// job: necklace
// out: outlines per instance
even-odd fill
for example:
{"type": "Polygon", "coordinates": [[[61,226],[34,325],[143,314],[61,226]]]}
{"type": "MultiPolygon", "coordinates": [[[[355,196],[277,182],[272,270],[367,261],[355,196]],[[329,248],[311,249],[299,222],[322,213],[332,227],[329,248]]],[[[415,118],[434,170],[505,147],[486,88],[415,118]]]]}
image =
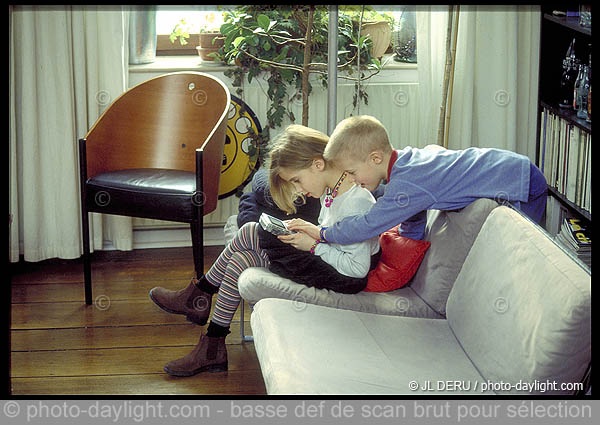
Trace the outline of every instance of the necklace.
{"type": "Polygon", "coordinates": [[[334,198],[337,196],[339,189],[347,174],[346,172],[343,172],[341,176],[336,184],[333,189],[334,190],[327,189],[326,196],[324,201],[325,207],[330,207],[332,203],[334,198]]]}

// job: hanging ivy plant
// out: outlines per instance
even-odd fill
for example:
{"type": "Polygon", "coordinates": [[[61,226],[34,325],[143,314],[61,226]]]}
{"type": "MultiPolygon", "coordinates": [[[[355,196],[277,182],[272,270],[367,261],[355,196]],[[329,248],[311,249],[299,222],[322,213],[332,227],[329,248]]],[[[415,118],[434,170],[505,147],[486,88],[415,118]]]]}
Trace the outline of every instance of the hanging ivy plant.
{"type": "MultiPolygon", "coordinates": [[[[238,65],[224,74],[232,79],[232,85],[237,88],[236,93],[242,98],[244,81],[250,82],[262,74],[268,83],[267,95],[270,101],[267,113],[267,129],[281,126],[285,117],[294,123],[296,119],[290,105],[294,99],[302,98],[306,105],[303,111],[303,124],[308,125],[308,110],[307,99],[313,89],[307,75],[316,74],[322,85],[327,88],[328,34],[329,15],[327,6],[262,6],[251,5],[236,7],[224,13],[224,23],[220,29],[224,39],[224,45],[217,54],[224,63],[238,65]]],[[[379,60],[370,56],[371,41],[368,36],[359,36],[360,23],[348,15],[340,12],[339,17],[337,69],[346,73],[339,77],[357,80],[353,75],[357,72],[358,53],[360,49],[360,74],[362,79],[370,78],[382,69],[379,60]]],[[[356,94],[356,99],[368,100],[365,91],[356,94]]]]}

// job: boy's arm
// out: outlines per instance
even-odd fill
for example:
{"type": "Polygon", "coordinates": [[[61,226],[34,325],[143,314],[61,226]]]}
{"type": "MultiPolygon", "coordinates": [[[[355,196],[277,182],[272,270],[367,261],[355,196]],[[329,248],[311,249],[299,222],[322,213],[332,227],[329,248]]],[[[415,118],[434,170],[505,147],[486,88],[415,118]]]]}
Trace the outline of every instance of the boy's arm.
{"type": "Polygon", "coordinates": [[[327,242],[331,243],[350,244],[366,240],[376,236],[410,219],[406,226],[401,226],[400,235],[417,239],[422,239],[424,232],[426,210],[435,202],[434,196],[421,187],[405,181],[394,181],[393,177],[388,184],[385,193],[375,204],[367,214],[348,217],[327,228],[324,235],[327,242]]]}
{"type": "Polygon", "coordinates": [[[427,217],[427,211],[425,210],[418,213],[401,223],[399,230],[399,234],[405,237],[417,240],[422,240],[424,236],[425,232],[426,223],[427,217]]]}

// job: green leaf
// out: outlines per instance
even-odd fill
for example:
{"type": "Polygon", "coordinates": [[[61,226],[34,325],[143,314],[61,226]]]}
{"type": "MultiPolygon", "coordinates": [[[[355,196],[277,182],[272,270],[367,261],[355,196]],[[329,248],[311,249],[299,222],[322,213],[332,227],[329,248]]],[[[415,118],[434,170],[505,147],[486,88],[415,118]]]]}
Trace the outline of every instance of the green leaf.
{"type": "Polygon", "coordinates": [[[236,30],[236,26],[234,24],[228,23],[224,23],[220,28],[220,32],[225,35],[227,35],[232,31],[236,30]]]}
{"type": "Polygon", "coordinates": [[[292,36],[288,31],[282,30],[283,31],[278,31],[272,34],[277,35],[289,37],[293,37],[292,36]]]}
{"type": "Polygon", "coordinates": [[[233,42],[235,40],[236,36],[235,37],[235,32],[230,32],[232,33],[228,34],[225,40],[225,46],[226,50],[230,50],[233,42]]]}
{"type": "Polygon", "coordinates": [[[286,58],[287,56],[288,51],[290,47],[286,45],[286,46],[283,47],[281,51],[273,60],[277,62],[279,62],[286,58]]]}
{"type": "Polygon", "coordinates": [[[290,69],[280,69],[280,73],[282,77],[285,81],[291,82],[294,75],[294,70],[290,69]]]}
{"type": "Polygon", "coordinates": [[[253,35],[246,37],[246,40],[249,45],[253,47],[254,47],[258,46],[259,42],[259,40],[258,36],[257,36],[253,34],[253,35]]]}
{"type": "Polygon", "coordinates": [[[265,51],[269,51],[271,48],[271,44],[267,41],[265,41],[264,45],[263,43],[263,48],[265,51]]]}
{"type": "Polygon", "coordinates": [[[245,42],[246,41],[246,37],[240,36],[233,41],[233,44],[234,48],[238,49],[241,43],[245,42]]]}
{"type": "Polygon", "coordinates": [[[257,21],[258,25],[266,31],[269,29],[270,24],[270,20],[267,15],[261,14],[259,16],[258,14],[257,21]]]}

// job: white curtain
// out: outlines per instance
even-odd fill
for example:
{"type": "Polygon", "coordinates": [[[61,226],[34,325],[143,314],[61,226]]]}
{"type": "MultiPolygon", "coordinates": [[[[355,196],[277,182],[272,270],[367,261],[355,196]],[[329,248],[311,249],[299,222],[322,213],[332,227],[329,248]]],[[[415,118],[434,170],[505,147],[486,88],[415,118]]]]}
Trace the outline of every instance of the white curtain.
{"type": "MultiPolygon", "coordinates": [[[[80,257],[82,251],[78,151],[77,140],[83,137],[110,102],[127,89],[128,65],[127,32],[128,12],[120,7],[78,7],[14,6],[9,9],[10,43],[9,74],[9,213],[12,218],[9,237],[10,262],[18,261],[21,254],[26,261],[38,261],[55,257],[67,259],[80,257]]],[[[118,249],[131,249],[132,230],[131,218],[91,214],[91,248],[102,249],[103,239],[111,240],[118,249]]]]}
{"type": "MultiPolygon", "coordinates": [[[[449,149],[463,149],[471,146],[503,148],[526,155],[535,161],[535,141],[537,121],[537,104],[540,24],[540,7],[519,5],[507,6],[481,6],[467,5],[460,7],[459,24],[449,136],[449,149]]],[[[436,143],[442,97],[442,86],[444,69],[448,6],[435,5],[431,7],[419,6],[417,13],[417,27],[419,90],[422,99],[420,128],[424,137],[431,143],[436,143]]]]}
{"type": "Polygon", "coordinates": [[[442,97],[442,88],[445,62],[446,34],[448,15],[448,6],[435,5],[433,6],[418,6],[416,15],[418,76],[419,90],[419,143],[414,147],[424,147],[425,145],[437,143],[440,108],[442,97]]]}

